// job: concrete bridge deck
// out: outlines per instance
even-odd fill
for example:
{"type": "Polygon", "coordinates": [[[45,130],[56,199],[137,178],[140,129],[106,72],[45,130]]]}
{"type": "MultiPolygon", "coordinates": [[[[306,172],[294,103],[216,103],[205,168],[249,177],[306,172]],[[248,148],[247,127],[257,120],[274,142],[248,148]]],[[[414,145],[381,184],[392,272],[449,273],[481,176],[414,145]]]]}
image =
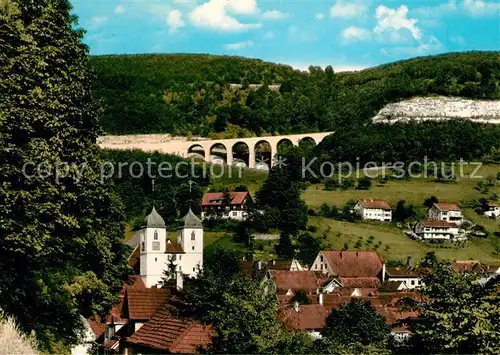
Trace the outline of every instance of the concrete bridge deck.
{"type": "Polygon", "coordinates": [[[152,152],[157,151],[163,153],[187,157],[191,154],[200,152],[204,159],[209,162],[214,149],[218,152],[226,150],[226,165],[233,165],[234,149],[236,145],[245,144],[249,151],[248,163],[248,168],[255,168],[256,160],[256,148],[259,144],[268,143],[271,149],[270,153],[272,158],[276,156],[278,152],[278,145],[287,141],[293,145],[297,145],[304,140],[308,140],[313,141],[316,145],[333,132],[324,132],[322,133],[316,133],[260,137],[225,139],[201,139],[189,140],[186,138],[176,138],[166,135],[142,135],[120,136],[107,136],[98,138],[98,143],[101,148],[122,150],[131,149],[136,149],[148,152],[152,152]]]}

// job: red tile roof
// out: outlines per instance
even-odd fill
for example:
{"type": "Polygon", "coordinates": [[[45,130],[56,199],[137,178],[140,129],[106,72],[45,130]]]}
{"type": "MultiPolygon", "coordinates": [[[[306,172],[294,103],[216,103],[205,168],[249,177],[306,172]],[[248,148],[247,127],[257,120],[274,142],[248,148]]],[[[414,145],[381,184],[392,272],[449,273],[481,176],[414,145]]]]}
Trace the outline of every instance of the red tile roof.
{"type": "Polygon", "coordinates": [[[168,240],[166,244],[166,253],[184,253],[184,251],[180,243],[175,242],[175,243],[168,240]]]}
{"type": "Polygon", "coordinates": [[[278,293],[286,292],[290,289],[295,291],[300,290],[315,290],[320,287],[323,283],[324,279],[318,278],[315,272],[311,271],[296,271],[274,270],[269,270],[270,274],[276,285],[278,293]]]}
{"type": "Polygon", "coordinates": [[[325,322],[329,312],[327,307],[317,304],[310,304],[306,305],[300,305],[297,312],[292,304],[284,313],[281,320],[294,329],[301,330],[317,330],[321,329],[325,326],[325,322]]]}
{"type": "Polygon", "coordinates": [[[129,267],[133,268],[137,266],[140,260],[140,251],[139,246],[136,246],[133,252],[130,256],[128,260],[128,263],[129,267]]]}
{"type": "Polygon", "coordinates": [[[401,268],[391,267],[387,267],[386,270],[386,274],[387,274],[391,277],[418,277],[424,275],[429,272],[429,270],[424,268],[406,267],[401,268]]]}
{"type": "Polygon", "coordinates": [[[151,288],[140,290],[131,288],[127,288],[125,300],[125,304],[127,308],[125,313],[127,314],[129,319],[150,319],[155,313],[159,309],[164,306],[167,302],[168,290],[160,288],[151,288]]]}
{"type": "Polygon", "coordinates": [[[87,319],[88,324],[90,328],[94,334],[96,338],[100,337],[104,333],[105,329],[105,323],[100,320],[102,319],[98,316],[87,319]]]}
{"type": "Polygon", "coordinates": [[[349,251],[327,250],[321,252],[325,260],[336,275],[340,277],[377,277],[382,269],[382,263],[376,252],[370,251],[349,251]]]}
{"type": "Polygon", "coordinates": [[[374,200],[370,199],[370,200],[365,199],[361,201],[360,200],[361,205],[365,208],[370,209],[376,209],[391,210],[391,206],[385,201],[383,200],[374,200]]]}
{"type": "MultiPolygon", "coordinates": [[[[226,193],[220,192],[213,192],[209,193],[205,193],[202,200],[202,207],[211,206],[216,206],[221,204],[224,199],[224,194],[226,193]]],[[[249,192],[229,192],[230,197],[232,198],[231,205],[240,205],[244,204],[246,197],[249,196],[249,192]]]]}
{"type": "Polygon", "coordinates": [[[166,309],[161,309],[146,323],[127,340],[130,343],[157,350],[164,350],[174,353],[199,353],[200,347],[207,348],[211,343],[212,327],[204,326],[197,322],[189,320],[182,320],[174,318],[166,309]]]}
{"type": "Polygon", "coordinates": [[[354,277],[352,278],[348,277],[340,277],[339,279],[342,284],[344,287],[359,288],[368,288],[377,289],[380,285],[380,280],[376,277],[354,277]]]}
{"type": "Polygon", "coordinates": [[[454,270],[458,272],[462,272],[478,270],[478,272],[481,267],[481,264],[479,260],[455,260],[451,265],[454,270]]]}
{"type": "Polygon", "coordinates": [[[456,224],[448,222],[444,220],[432,219],[424,219],[419,221],[419,223],[425,227],[444,228],[456,228],[457,226],[456,224]]]}
{"type": "Polygon", "coordinates": [[[454,203],[441,202],[437,203],[434,203],[435,206],[442,211],[460,211],[460,207],[456,204],[454,203]]]}

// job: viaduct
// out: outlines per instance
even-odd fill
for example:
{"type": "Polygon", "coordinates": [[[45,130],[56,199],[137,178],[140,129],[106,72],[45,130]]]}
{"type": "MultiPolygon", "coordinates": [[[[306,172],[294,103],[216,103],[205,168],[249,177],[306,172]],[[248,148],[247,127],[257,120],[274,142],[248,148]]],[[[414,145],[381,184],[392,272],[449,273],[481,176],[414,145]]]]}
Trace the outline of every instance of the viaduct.
{"type": "MultiPolygon", "coordinates": [[[[98,143],[101,148],[125,150],[128,149],[136,149],[148,152],[152,152],[157,151],[162,153],[178,155],[184,157],[188,157],[196,155],[208,162],[212,161],[214,155],[218,155],[228,165],[233,165],[238,150],[246,152],[246,163],[249,168],[255,168],[261,157],[255,155],[259,153],[257,148],[262,146],[266,147],[267,154],[270,158],[274,158],[278,153],[278,146],[284,143],[298,145],[303,142],[309,142],[316,145],[333,132],[326,132],[322,133],[316,133],[274,136],[227,139],[203,140],[204,139],[191,140],[175,138],[165,135],[157,135],[111,136],[106,136],[98,138],[98,143]]],[[[272,165],[274,159],[268,159],[272,165]]]]}

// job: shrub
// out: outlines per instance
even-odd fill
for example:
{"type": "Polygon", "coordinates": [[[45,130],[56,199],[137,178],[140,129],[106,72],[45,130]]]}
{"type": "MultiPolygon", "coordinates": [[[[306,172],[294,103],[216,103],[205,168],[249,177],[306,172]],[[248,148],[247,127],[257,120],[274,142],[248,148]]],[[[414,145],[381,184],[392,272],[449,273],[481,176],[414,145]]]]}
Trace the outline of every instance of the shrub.
{"type": "Polygon", "coordinates": [[[3,319],[0,318],[0,345],[1,353],[6,354],[20,355],[29,354],[39,354],[36,350],[36,343],[32,338],[28,337],[20,332],[15,321],[10,317],[3,319]]]}

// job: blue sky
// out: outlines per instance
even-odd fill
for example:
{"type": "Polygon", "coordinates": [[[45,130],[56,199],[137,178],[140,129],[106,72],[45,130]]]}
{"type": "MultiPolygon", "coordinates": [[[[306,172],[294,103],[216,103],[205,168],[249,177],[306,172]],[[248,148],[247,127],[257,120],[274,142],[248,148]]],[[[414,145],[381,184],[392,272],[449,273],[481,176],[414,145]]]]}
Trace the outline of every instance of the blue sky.
{"type": "Polygon", "coordinates": [[[297,68],[304,69],[311,65],[332,65],[336,71],[358,69],[412,57],[455,51],[478,50],[500,50],[500,0],[241,0],[73,0],[74,11],[79,17],[80,26],[88,30],[84,40],[90,47],[92,54],[156,53],[206,53],[244,56],[289,64],[297,68]]]}

